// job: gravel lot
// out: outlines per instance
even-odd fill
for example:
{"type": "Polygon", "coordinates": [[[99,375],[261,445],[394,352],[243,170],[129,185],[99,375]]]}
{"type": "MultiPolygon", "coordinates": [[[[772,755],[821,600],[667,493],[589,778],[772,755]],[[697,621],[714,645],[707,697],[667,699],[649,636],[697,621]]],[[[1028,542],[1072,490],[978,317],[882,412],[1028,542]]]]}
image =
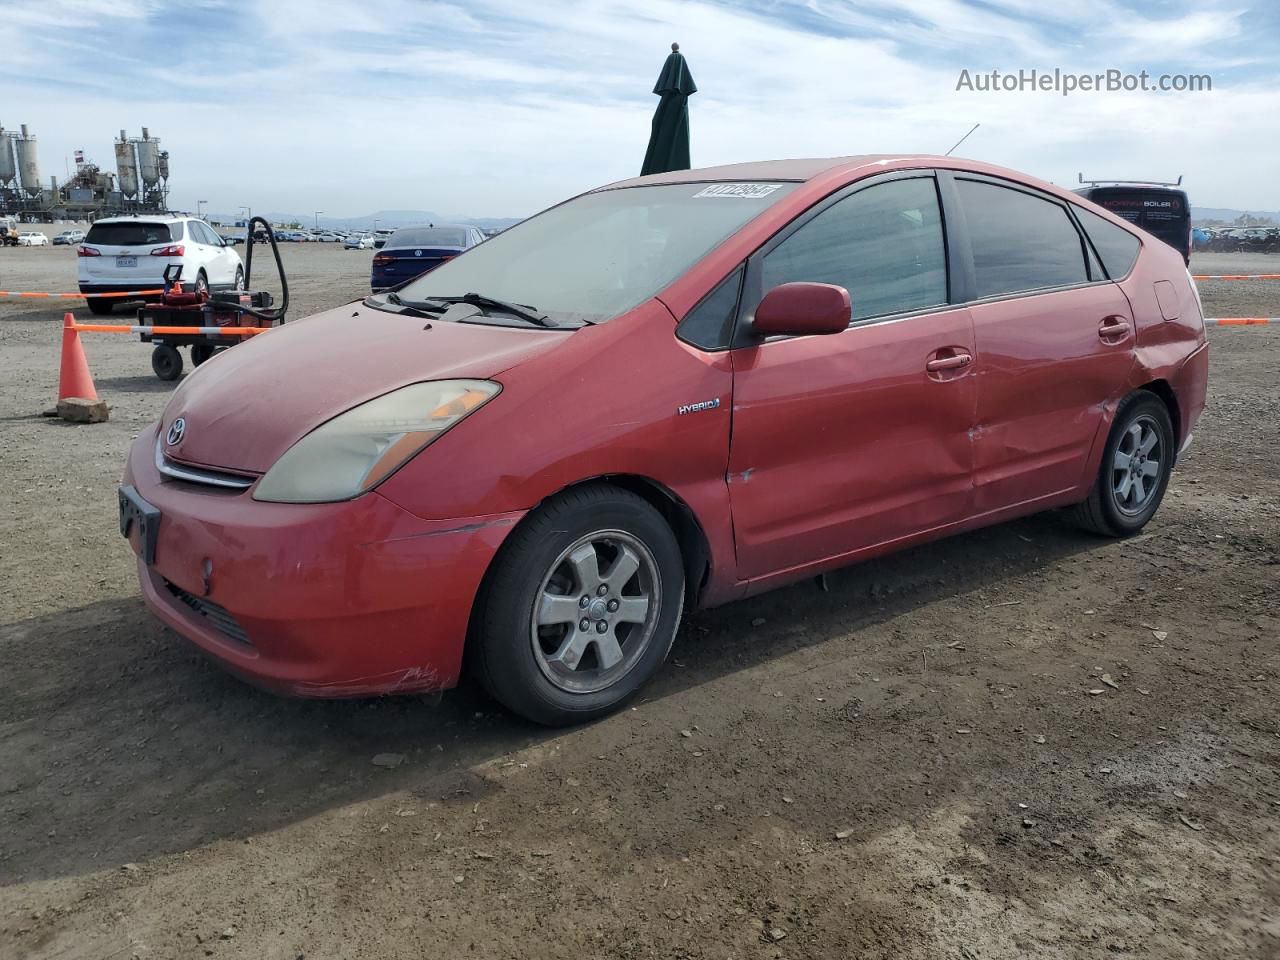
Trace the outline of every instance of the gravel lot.
{"type": "MultiPolygon", "coordinates": [[[[60,305],[0,302],[0,860],[0,958],[304,957],[940,958],[1280,957],[1280,390],[1280,326],[1213,329],[1211,402],[1159,514],[1141,537],[1121,543],[1090,538],[1050,513],[867,563],[832,577],[829,594],[808,583],[687,618],[668,665],[635,708],[585,728],[550,733],[515,722],[469,687],[435,698],[321,703],[280,700],[234,681],[151,620],[139,600],[130,551],[117,533],[114,493],[126,444],[157,415],[171,388],[151,376],[147,348],[130,337],[86,336],[86,352],[112,421],[85,428],[39,418],[56,396],[60,305]]],[[[363,294],[371,255],[327,244],[284,247],[297,318],[363,294]]],[[[72,249],[0,249],[0,289],[75,290],[72,249]]],[[[1202,285],[1209,315],[1280,315],[1280,281],[1202,285]]],[[[1198,254],[1195,273],[1280,272],[1280,258],[1198,254]]]]}

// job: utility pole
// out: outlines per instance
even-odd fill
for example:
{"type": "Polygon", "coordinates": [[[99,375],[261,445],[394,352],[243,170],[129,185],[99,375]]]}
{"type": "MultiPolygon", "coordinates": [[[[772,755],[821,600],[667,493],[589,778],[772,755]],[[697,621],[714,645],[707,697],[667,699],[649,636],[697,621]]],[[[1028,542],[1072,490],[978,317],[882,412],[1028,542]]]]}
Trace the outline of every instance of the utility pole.
{"type": "Polygon", "coordinates": [[[197,200],[197,217],[203,219],[202,207],[209,202],[206,200],[197,200]]]}
{"type": "Polygon", "coordinates": [[[317,211],[313,214],[315,219],[314,222],[315,228],[318,232],[318,218],[320,214],[324,213],[324,211],[317,211]]]}

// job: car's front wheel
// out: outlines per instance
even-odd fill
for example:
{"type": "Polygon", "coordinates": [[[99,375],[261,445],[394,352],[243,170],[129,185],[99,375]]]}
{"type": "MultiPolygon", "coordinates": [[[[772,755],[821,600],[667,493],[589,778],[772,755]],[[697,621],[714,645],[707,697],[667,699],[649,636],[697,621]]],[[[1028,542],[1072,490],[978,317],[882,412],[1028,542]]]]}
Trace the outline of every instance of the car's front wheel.
{"type": "Polygon", "coordinates": [[[683,609],[684,575],[680,549],[669,524],[653,506],[637,495],[602,483],[562,493],[544,503],[514,531],[498,556],[477,601],[468,651],[469,665],[491,695],[514,712],[541,724],[562,725],[595,719],[620,707],[659,669],[672,645],[683,609]]]}
{"type": "Polygon", "coordinates": [[[1076,508],[1077,521],[1087,529],[1106,536],[1121,537],[1133,535],[1141,530],[1156,512],[1167,488],[1175,454],[1175,437],[1168,409],[1161,399],[1149,391],[1139,390],[1129,396],[1121,403],[1107,441],[1098,473],[1088,498],[1076,508]]]}

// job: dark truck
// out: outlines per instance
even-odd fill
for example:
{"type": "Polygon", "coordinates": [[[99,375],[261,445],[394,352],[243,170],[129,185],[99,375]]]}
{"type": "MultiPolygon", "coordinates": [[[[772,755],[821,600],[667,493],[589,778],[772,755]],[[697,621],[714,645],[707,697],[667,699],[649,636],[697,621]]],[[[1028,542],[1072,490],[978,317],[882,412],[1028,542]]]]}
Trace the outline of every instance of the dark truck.
{"type": "Polygon", "coordinates": [[[1105,208],[1114,214],[1132,223],[1178,250],[1188,264],[1191,248],[1191,210],[1186,192],[1180,189],[1181,177],[1174,183],[1126,181],[1084,181],[1081,174],[1080,182],[1086,185],[1076,189],[1075,193],[1105,208]]]}

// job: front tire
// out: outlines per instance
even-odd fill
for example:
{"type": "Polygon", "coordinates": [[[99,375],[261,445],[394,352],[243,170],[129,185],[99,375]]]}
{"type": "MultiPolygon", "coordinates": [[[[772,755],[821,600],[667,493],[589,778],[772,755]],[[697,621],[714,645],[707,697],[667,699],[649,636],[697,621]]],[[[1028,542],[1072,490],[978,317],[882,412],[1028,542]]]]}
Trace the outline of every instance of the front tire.
{"type": "Polygon", "coordinates": [[[1130,395],[1121,403],[1104,449],[1099,471],[1088,498],[1076,507],[1076,520],[1081,526],[1100,535],[1112,537],[1132,536],[1142,530],[1158,509],[1168,485],[1175,453],[1175,437],[1168,409],[1160,398],[1145,389],[1130,395]]]}
{"type": "Polygon", "coordinates": [[[504,545],[477,599],[468,651],[470,668],[491,695],[512,711],[536,723],[557,726],[588,721],[617,710],[654,675],[668,654],[681,618],[684,598],[684,574],[680,548],[670,527],[660,513],[638,495],[600,483],[563,493],[547,501],[525,520],[504,545]]]}

